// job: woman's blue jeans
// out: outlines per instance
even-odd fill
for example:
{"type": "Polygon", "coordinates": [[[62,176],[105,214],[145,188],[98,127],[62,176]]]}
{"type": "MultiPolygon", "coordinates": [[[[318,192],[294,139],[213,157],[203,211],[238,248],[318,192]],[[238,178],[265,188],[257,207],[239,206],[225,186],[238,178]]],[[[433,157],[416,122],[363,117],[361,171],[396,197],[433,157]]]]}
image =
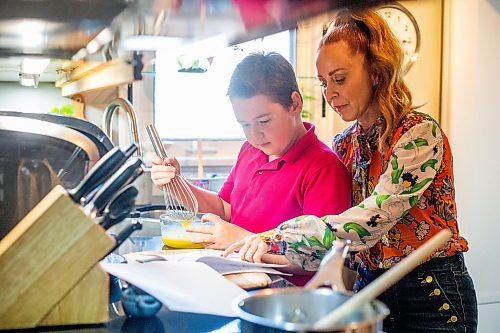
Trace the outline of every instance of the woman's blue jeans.
{"type": "MultiPolygon", "coordinates": [[[[478,315],[476,294],[472,280],[467,270],[462,253],[458,253],[450,257],[433,259],[419,266],[377,298],[383,302],[390,308],[390,314],[384,321],[384,332],[476,332],[478,315]]],[[[358,269],[358,276],[354,289],[359,290],[384,273],[385,269],[369,270],[360,265],[358,269]]]]}

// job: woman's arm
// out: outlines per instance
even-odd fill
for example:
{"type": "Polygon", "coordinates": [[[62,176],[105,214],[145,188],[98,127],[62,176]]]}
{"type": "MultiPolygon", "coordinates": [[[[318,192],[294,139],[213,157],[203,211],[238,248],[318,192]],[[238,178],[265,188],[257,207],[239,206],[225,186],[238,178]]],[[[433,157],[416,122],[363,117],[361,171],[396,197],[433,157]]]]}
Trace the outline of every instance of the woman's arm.
{"type": "Polygon", "coordinates": [[[252,260],[258,260],[265,248],[265,253],[285,254],[291,262],[304,268],[312,270],[317,269],[319,263],[336,238],[339,237],[352,240],[353,250],[361,250],[371,247],[407,213],[410,208],[414,206],[433,180],[441,164],[443,155],[443,138],[440,130],[435,122],[428,120],[413,127],[399,139],[391,153],[391,158],[388,168],[380,177],[379,181],[372,194],[357,206],[351,208],[339,215],[328,215],[321,218],[310,215],[298,217],[282,223],[279,227],[258,237],[248,237],[245,242],[239,242],[228,248],[228,252],[240,250],[240,256],[246,257],[244,252],[250,248],[259,248],[258,252],[252,256],[252,260]]]}

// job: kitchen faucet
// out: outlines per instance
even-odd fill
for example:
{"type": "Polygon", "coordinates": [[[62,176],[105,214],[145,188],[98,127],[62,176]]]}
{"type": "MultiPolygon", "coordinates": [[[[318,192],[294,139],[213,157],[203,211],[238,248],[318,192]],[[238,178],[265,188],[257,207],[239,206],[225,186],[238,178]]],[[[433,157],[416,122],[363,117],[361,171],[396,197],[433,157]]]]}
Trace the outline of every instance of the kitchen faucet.
{"type": "Polygon", "coordinates": [[[142,151],[139,137],[137,115],[133,106],[127,99],[122,98],[118,97],[111,101],[106,107],[104,111],[103,118],[103,129],[107,136],[111,138],[111,121],[115,110],[120,107],[125,110],[128,120],[130,139],[131,143],[136,143],[138,148],[135,155],[142,156],[142,151]]]}

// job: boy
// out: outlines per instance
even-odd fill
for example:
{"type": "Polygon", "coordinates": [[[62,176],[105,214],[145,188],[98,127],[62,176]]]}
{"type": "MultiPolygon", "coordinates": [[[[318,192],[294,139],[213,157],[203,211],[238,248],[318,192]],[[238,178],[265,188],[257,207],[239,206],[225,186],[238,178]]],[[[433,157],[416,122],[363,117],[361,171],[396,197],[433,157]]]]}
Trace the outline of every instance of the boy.
{"type": "MultiPolygon", "coordinates": [[[[198,200],[199,211],[212,213],[204,215],[203,220],[214,222],[214,226],[193,228],[189,231],[204,233],[195,241],[210,243],[206,248],[223,249],[248,235],[272,229],[284,220],[306,214],[323,215],[342,212],[350,207],[350,177],[347,170],[333,151],[316,137],[313,124],[302,123],[301,114],[303,102],[292,66],[286,59],[277,53],[252,53],[239,63],[231,77],[228,93],[236,119],[243,129],[246,139],[239,153],[236,163],[218,194],[189,185],[198,200]]],[[[152,182],[161,187],[171,181],[179,167],[174,157],[165,162],[155,157],[151,173],[152,182]],[[167,162],[174,166],[165,166],[167,162]]],[[[296,284],[303,285],[309,277],[297,277],[291,280],[296,284]]]]}

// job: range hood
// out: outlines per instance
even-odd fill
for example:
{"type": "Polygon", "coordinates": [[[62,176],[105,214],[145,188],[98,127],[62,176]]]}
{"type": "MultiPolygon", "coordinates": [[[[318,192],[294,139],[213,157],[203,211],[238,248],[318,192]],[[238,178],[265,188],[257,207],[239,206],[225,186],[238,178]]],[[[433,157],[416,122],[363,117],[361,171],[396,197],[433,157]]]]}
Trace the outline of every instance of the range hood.
{"type": "MultiPolygon", "coordinates": [[[[384,2],[375,0],[174,0],[1,0],[0,5],[0,58],[32,56],[71,60],[73,64],[81,62],[107,63],[124,59],[126,64],[141,65],[136,53],[144,51],[154,51],[160,48],[176,50],[180,47],[186,47],[200,41],[211,39],[221,44],[232,45],[295,27],[299,21],[334,9],[350,6],[370,6],[384,2]]],[[[137,79],[137,73],[132,73],[133,78],[137,79]]],[[[75,66],[65,70],[71,71],[75,66]]]]}
{"type": "MultiPolygon", "coordinates": [[[[1,0],[0,5],[0,57],[32,55],[69,59],[83,49],[105,28],[110,28],[101,35],[102,40],[96,40],[96,48],[101,44],[111,45],[115,49],[125,39],[132,36],[164,36],[180,38],[188,40],[198,40],[224,34],[229,43],[237,43],[294,27],[299,20],[333,9],[347,6],[366,5],[374,4],[381,1],[359,0],[268,0],[130,0],[1,0]]],[[[90,54],[98,50],[92,47],[86,50],[90,54]]]]}
{"type": "Polygon", "coordinates": [[[69,59],[99,33],[105,27],[110,25],[115,17],[121,13],[130,3],[124,0],[16,0],[1,0],[0,5],[0,57],[23,56],[42,56],[50,58],[69,59]]]}

